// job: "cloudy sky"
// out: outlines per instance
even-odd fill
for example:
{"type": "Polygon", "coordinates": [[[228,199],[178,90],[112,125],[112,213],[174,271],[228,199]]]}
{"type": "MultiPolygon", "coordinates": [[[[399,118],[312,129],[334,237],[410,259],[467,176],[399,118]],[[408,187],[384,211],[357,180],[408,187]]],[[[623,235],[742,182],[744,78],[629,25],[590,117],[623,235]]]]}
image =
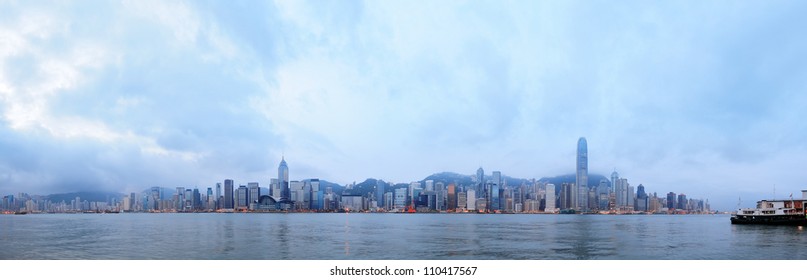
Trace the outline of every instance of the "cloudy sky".
{"type": "Polygon", "coordinates": [[[479,167],[516,177],[537,178],[574,172],[576,139],[587,137],[591,173],[609,174],[615,169],[633,185],[644,184],[649,191],[685,193],[692,198],[708,198],[716,208],[734,208],[741,197],[746,206],[775,194],[780,198],[807,188],[804,160],[807,156],[807,22],[805,2],[639,1],[514,1],[371,1],[367,2],[329,1],[243,1],[95,1],[65,2],[0,0],[0,195],[24,192],[35,194],[84,190],[136,191],[155,185],[209,187],[226,178],[267,184],[276,174],[281,155],[286,155],[292,180],[316,177],[343,184],[372,177],[394,182],[409,182],[443,170],[471,174],[479,167]]]}

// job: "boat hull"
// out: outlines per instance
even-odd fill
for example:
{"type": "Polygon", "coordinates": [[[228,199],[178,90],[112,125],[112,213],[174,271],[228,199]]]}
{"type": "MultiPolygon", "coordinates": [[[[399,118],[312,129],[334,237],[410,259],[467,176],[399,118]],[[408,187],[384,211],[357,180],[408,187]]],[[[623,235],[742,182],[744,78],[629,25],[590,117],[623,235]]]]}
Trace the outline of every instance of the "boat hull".
{"type": "Polygon", "coordinates": [[[807,216],[799,214],[800,215],[772,215],[768,216],[750,215],[739,215],[731,217],[731,224],[752,224],[775,225],[800,225],[802,226],[807,225],[807,216]]]}

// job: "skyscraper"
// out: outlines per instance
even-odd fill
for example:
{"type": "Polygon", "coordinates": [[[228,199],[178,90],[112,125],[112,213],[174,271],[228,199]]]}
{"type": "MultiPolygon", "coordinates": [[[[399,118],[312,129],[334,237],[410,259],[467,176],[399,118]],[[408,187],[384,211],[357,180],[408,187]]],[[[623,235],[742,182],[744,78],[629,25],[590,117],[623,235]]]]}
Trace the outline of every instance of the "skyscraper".
{"type": "Polygon", "coordinates": [[[378,207],[382,207],[385,205],[384,200],[384,195],[386,191],[386,186],[385,182],[381,180],[377,180],[376,187],[376,194],[375,194],[377,205],[378,207]]]}
{"type": "Polygon", "coordinates": [[[585,137],[580,137],[578,141],[577,148],[576,173],[576,191],[577,198],[576,208],[583,211],[588,211],[588,196],[589,191],[588,186],[588,164],[587,143],[585,137]]]}
{"type": "Polygon", "coordinates": [[[688,208],[686,195],[682,193],[683,194],[679,194],[677,198],[677,209],[685,210],[689,210],[688,208]]]}
{"type": "Polygon", "coordinates": [[[237,201],[236,208],[240,210],[246,209],[248,208],[249,196],[249,192],[247,186],[241,185],[237,190],[237,201]]]}
{"type": "Polygon", "coordinates": [[[476,192],[480,194],[484,194],[484,183],[485,185],[484,176],[484,172],[482,168],[483,167],[479,167],[476,174],[477,183],[477,187],[476,192]]]}
{"type": "Polygon", "coordinates": [[[249,201],[247,201],[247,205],[248,207],[250,203],[257,203],[260,197],[260,190],[259,183],[257,182],[251,182],[247,184],[247,185],[249,193],[249,201]]]}
{"type": "Polygon", "coordinates": [[[556,204],[555,185],[553,184],[546,184],[545,201],[545,212],[555,212],[556,204]]]}
{"type": "Polygon", "coordinates": [[[225,187],[224,194],[224,209],[234,209],[233,193],[234,189],[234,181],[231,179],[226,179],[224,182],[225,187]]]}
{"type": "Polygon", "coordinates": [[[278,169],[278,181],[279,187],[281,191],[281,200],[290,201],[289,176],[289,169],[285,161],[283,156],[278,169]]]}
{"type": "Polygon", "coordinates": [[[634,210],[639,211],[645,212],[648,211],[648,207],[649,205],[648,200],[648,196],[645,191],[645,187],[641,184],[639,184],[637,188],[636,198],[634,210]]]}
{"type": "Polygon", "coordinates": [[[667,195],[667,202],[666,200],[667,205],[666,205],[669,210],[674,210],[676,206],[676,194],[673,192],[669,192],[667,195]]]}
{"type": "Polygon", "coordinates": [[[216,183],[216,194],[215,198],[216,204],[216,208],[219,209],[223,208],[222,202],[220,201],[221,197],[221,183],[216,183]]]}
{"type": "Polygon", "coordinates": [[[573,199],[572,193],[575,188],[574,184],[564,182],[564,183],[561,184],[560,195],[560,209],[564,210],[573,208],[572,207],[573,199]]]}
{"type": "Polygon", "coordinates": [[[457,205],[457,199],[455,185],[454,183],[450,183],[448,186],[447,206],[447,210],[449,211],[453,211],[456,209],[457,205]]]}
{"type": "Polygon", "coordinates": [[[471,189],[468,189],[466,195],[466,209],[469,211],[475,211],[476,209],[476,194],[475,190],[471,189]]]}

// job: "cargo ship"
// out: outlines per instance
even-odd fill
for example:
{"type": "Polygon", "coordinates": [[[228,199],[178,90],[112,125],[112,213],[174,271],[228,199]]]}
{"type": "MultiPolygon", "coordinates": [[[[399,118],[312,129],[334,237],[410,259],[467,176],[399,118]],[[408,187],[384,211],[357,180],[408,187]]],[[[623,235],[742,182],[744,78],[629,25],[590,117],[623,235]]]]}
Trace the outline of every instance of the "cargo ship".
{"type": "Polygon", "coordinates": [[[796,225],[803,226],[807,225],[807,209],[804,208],[807,203],[807,190],[802,190],[802,198],[798,199],[791,198],[784,200],[762,200],[757,202],[757,208],[752,208],[738,209],[736,213],[732,214],[731,219],[731,224],[753,224],[776,225],[796,225]]]}

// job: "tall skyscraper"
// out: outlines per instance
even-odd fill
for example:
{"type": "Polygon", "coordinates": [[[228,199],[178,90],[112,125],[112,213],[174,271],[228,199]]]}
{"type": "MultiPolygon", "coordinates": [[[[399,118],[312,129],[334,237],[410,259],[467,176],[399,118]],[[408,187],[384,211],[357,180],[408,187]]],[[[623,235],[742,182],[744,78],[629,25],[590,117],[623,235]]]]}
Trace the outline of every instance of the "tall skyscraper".
{"type": "Polygon", "coordinates": [[[260,190],[259,183],[257,182],[251,182],[247,184],[247,185],[249,193],[249,200],[247,204],[248,207],[250,203],[257,203],[260,197],[260,190]]]}
{"type": "Polygon", "coordinates": [[[224,182],[225,187],[224,194],[224,209],[234,209],[233,190],[234,192],[234,181],[231,179],[226,179],[224,182]]]}
{"type": "Polygon", "coordinates": [[[611,175],[611,192],[617,193],[616,192],[616,188],[615,190],[617,180],[619,179],[619,174],[614,170],[611,175]]]}
{"type": "Polygon", "coordinates": [[[578,141],[577,148],[576,173],[576,179],[577,193],[576,191],[577,199],[576,208],[583,211],[588,211],[588,199],[589,195],[588,182],[588,164],[587,143],[585,137],[580,137],[578,141]]]}
{"type": "Polygon", "coordinates": [[[667,203],[666,207],[670,210],[674,210],[677,205],[676,204],[676,194],[673,192],[669,192],[667,195],[667,199],[666,203],[667,203]]]}
{"type": "Polygon", "coordinates": [[[641,184],[639,184],[637,188],[636,198],[634,210],[644,212],[648,211],[648,196],[645,191],[645,187],[641,184]]]}
{"type": "Polygon", "coordinates": [[[382,207],[385,205],[384,200],[384,195],[386,191],[386,184],[383,180],[378,180],[376,186],[376,194],[375,194],[377,205],[378,207],[382,207]]]}
{"type": "Polygon", "coordinates": [[[281,191],[281,200],[290,201],[289,176],[289,169],[285,161],[283,156],[278,169],[278,179],[279,187],[281,191]]]}
{"type": "Polygon", "coordinates": [[[484,172],[482,168],[483,167],[479,167],[476,174],[477,183],[477,187],[476,192],[479,194],[484,194],[484,184],[486,183],[484,180],[484,172]]]}
{"type": "Polygon", "coordinates": [[[493,183],[501,188],[502,186],[501,172],[499,171],[493,171],[492,173],[493,183]]]}
{"type": "Polygon", "coordinates": [[[448,186],[447,209],[449,211],[453,211],[456,209],[457,205],[457,199],[455,185],[454,183],[450,183],[448,186]]]}
{"type": "Polygon", "coordinates": [[[688,202],[685,194],[681,193],[683,194],[679,194],[677,198],[677,209],[686,210],[688,210],[687,203],[688,202]]]}
{"type": "Polygon", "coordinates": [[[237,190],[237,203],[236,208],[239,209],[245,209],[248,207],[249,197],[249,192],[247,186],[241,185],[237,190]]]}
{"type": "Polygon", "coordinates": [[[216,183],[216,194],[215,198],[216,204],[216,208],[219,209],[223,208],[222,202],[220,201],[221,197],[221,183],[216,183]]]}
{"type": "Polygon", "coordinates": [[[564,210],[573,208],[573,200],[574,200],[572,195],[575,188],[574,184],[564,182],[564,183],[561,184],[560,195],[560,209],[564,210]]]}
{"type": "Polygon", "coordinates": [[[475,211],[476,209],[476,194],[475,190],[471,189],[468,189],[466,193],[466,209],[469,211],[475,211]]]}
{"type": "Polygon", "coordinates": [[[546,184],[545,201],[545,212],[554,212],[556,207],[556,203],[555,186],[554,184],[546,184]]]}

